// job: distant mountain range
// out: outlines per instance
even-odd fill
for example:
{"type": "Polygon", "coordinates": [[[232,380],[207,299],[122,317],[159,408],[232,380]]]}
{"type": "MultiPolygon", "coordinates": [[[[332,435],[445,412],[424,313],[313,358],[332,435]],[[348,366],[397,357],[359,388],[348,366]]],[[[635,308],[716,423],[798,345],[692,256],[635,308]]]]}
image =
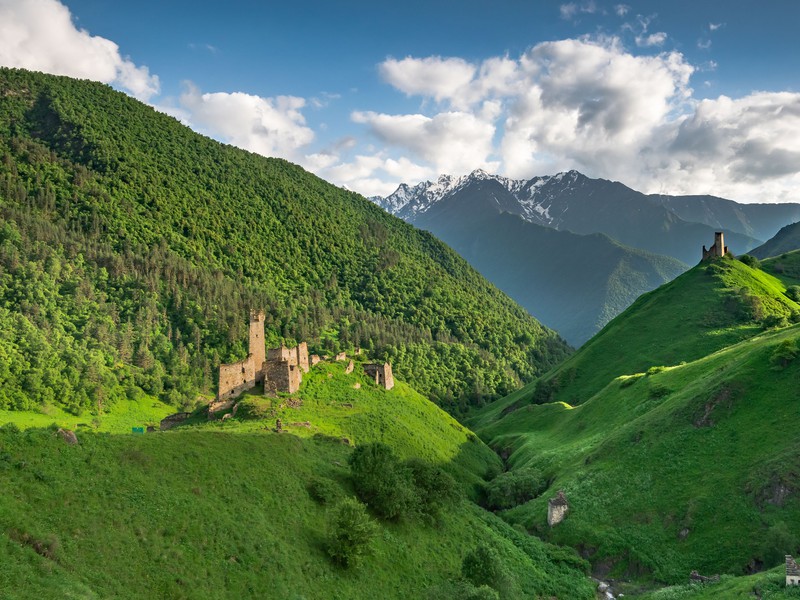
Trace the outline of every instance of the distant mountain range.
{"type": "Polygon", "coordinates": [[[749,254],[758,258],[763,259],[800,249],[800,221],[789,225],[784,226],[777,234],[762,245],[750,251],[749,254]]]}
{"type": "Polygon", "coordinates": [[[390,196],[370,198],[385,210],[432,233],[453,247],[485,276],[520,303],[545,324],[558,330],[571,344],[580,345],[641,294],[670,280],[700,260],[701,246],[713,244],[714,232],[722,229],[729,249],[739,255],[758,245],[785,224],[800,219],[800,204],[747,205],[711,196],[685,196],[645,195],[617,182],[589,178],[576,171],[525,180],[515,180],[477,170],[466,176],[441,175],[435,182],[428,181],[412,186],[403,183],[390,196]]]}

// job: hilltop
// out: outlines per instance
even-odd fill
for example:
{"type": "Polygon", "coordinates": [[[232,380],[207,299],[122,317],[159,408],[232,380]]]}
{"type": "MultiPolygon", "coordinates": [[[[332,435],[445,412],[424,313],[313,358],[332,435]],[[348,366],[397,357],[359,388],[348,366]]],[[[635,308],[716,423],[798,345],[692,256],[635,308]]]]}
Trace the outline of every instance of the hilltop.
{"type": "Polygon", "coordinates": [[[152,396],[184,409],[216,391],[216,366],[245,358],[245,316],[251,307],[265,308],[268,345],[305,340],[319,353],[361,346],[378,358],[392,362],[397,375],[453,411],[508,392],[556,364],[569,353],[567,344],[489,283],[443,243],[378,209],[363,197],[335,187],[283,160],[268,159],[201,137],[173,119],[101,84],[10,69],[0,69],[0,350],[0,409],[63,408],[75,414],[107,412],[116,403],[152,396]]]}
{"type": "Polygon", "coordinates": [[[763,323],[772,316],[789,317],[800,306],[785,295],[786,285],[774,276],[733,259],[725,258],[702,263],[665,285],[640,297],[624,312],[613,320],[571,357],[522,392],[535,402],[562,401],[572,405],[581,404],[598,392],[617,376],[641,372],[655,366],[671,366],[698,359],[759,333],[763,328],[763,323]]]}

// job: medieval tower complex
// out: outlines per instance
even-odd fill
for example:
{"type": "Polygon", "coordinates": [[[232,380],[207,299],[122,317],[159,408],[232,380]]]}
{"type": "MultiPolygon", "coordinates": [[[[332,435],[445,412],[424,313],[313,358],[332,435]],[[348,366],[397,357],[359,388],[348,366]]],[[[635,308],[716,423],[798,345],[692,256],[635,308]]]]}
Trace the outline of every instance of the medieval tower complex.
{"type": "Polygon", "coordinates": [[[299,388],[303,373],[309,371],[309,359],[307,345],[304,341],[292,349],[284,346],[266,351],[264,332],[264,311],[251,311],[249,331],[249,353],[246,359],[232,364],[220,364],[218,402],[223,402],[235,399],[242,393],[259,385],[263,386],[265,394],[273,395],[279,392],[294,393],[299,388]]]}
{"type": "Polygon", "coordinates": [[[724,256],[728,253],[728,249],[724,244],[724,239],[723,232],[715,232],[715,243],[708,249],[706,249],[705,244],[702,249],[702,260],[706,260],[710,258],[724,256]]]}

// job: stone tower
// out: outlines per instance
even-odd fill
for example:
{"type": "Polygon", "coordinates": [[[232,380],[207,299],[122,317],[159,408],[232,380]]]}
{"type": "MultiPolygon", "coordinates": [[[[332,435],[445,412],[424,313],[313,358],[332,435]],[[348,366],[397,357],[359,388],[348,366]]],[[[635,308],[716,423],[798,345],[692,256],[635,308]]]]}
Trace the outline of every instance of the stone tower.
{"type": "Polygon", "coordinates": [[[717,257],[722,257],[726,255],[728,251],[727,247],[724,244],[724,239],[723,232],[715,232],[715,243],[708,249],[706,249],[705,244],[702,249],[702,260],[717,257]]]}
{"type": "Polygon", "coordinates": [[[264,327],[265,313],[262,311],[251,310],[250,317],[249,348],[249,352],[252,359],[255,375],[255,382],[260,384],[263,380],[263,364],[266,359],[266,352],[264,336],[264,327]]]}

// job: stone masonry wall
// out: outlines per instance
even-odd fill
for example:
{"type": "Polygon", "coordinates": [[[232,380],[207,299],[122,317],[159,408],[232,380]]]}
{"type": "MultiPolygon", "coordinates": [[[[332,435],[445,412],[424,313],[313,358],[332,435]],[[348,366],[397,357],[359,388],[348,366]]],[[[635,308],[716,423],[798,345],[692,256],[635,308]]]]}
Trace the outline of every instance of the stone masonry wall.
{"type": "Polygon", "coordinates": [[[286,361],[276,361],[268,360],[264,365],[264,393],[273,397],[279,392],[295,393],[299,388],[301,380],[301,370],[299,366],[290,363],[286,361]]]}
{"type": "Polygon", "coordinates": [[[245,360],[230,364],[220,364],[218,400],[236,397],[244,391],[252,388],[256,385],[255,369],[252,355],[249,355],[245,360]]]}
{"type": "Polygon", "coordinates": [[[261,374],[262,366],[266,358],[266,352],[264,336],[264,312],[252,310],[250,316],[249,345],[249,352],[252,357],[255,374],[255,384],[261,383],[263,378],[261,374]]]}
{"type": "Polygon", "coordinates": [[[305,373],[309,373],[309,360],[308,347],[306,342],[302,342],[298,344],[296,349],[297,359],[297,363],[300,368],[305,373]]]}

